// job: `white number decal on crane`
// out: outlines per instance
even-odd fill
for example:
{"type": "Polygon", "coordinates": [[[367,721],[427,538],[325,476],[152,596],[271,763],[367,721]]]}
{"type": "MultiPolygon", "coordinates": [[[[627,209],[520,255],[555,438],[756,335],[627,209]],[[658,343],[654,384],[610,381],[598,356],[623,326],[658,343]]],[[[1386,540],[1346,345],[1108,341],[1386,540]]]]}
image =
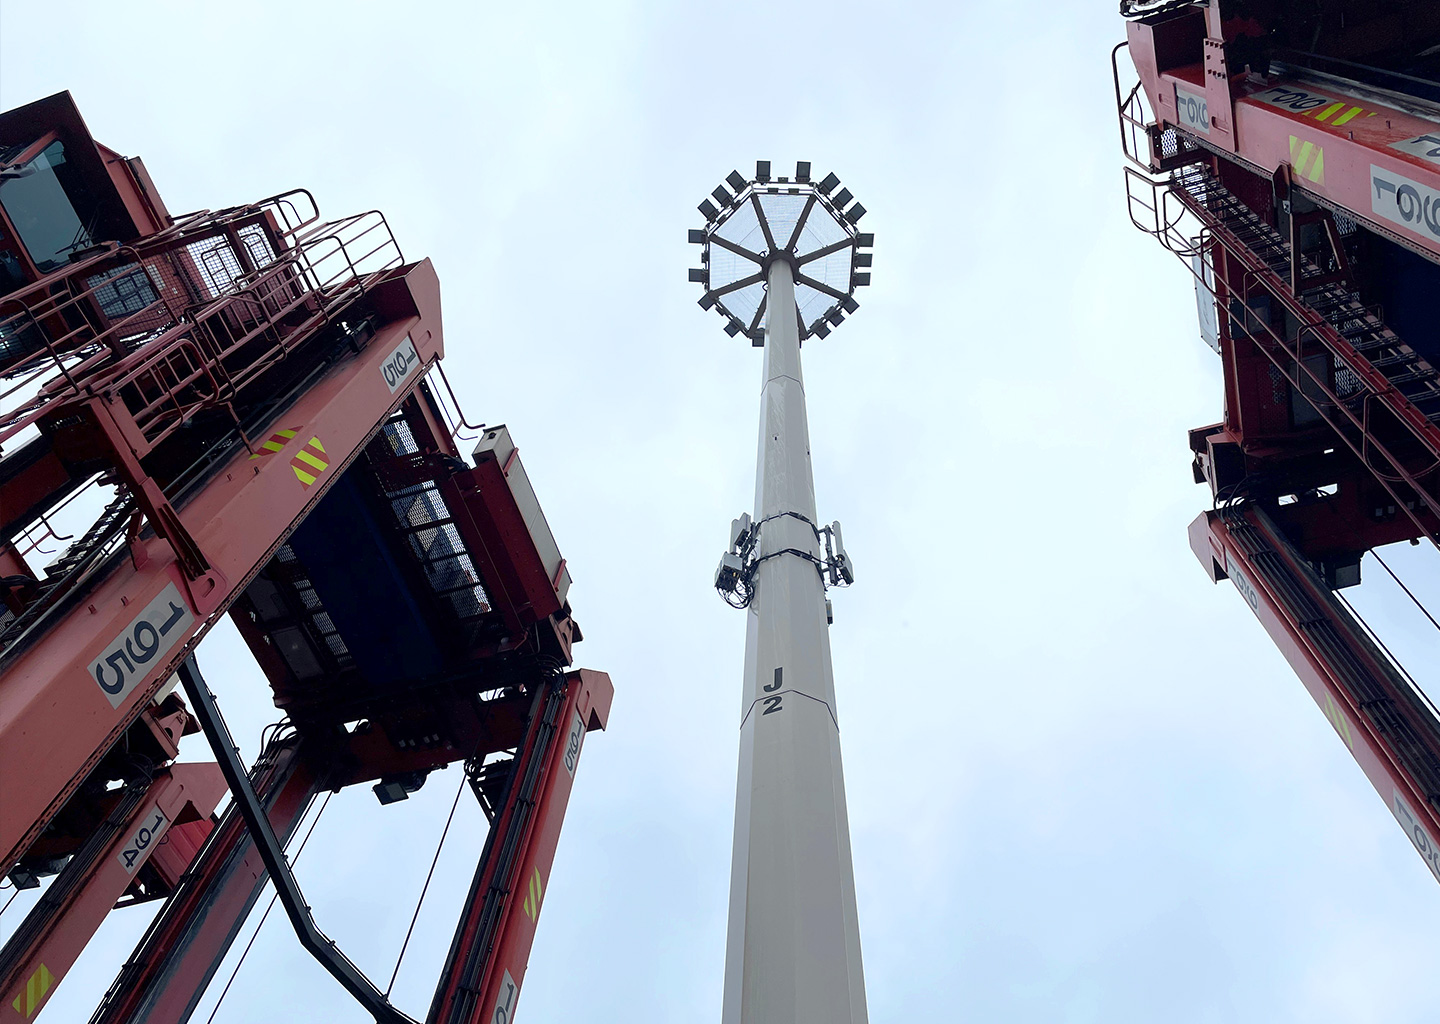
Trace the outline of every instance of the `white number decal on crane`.
{"type": "Polygon", "coordinates": [[[128,696],[181,638],[195,619],[175,584],[169,583],[105,649],[89,666],[90,674],[114,708],[118,708],[128,696]]]}
{"type": "Polygon", "coordinates": [[[1440,851],[1432,838],[1417,818],[1398,790],[1394,789],[1392,811],[1433,874],[1440,880],[1440,851]]]}
{"type": "Polygon", "coordinates": [[[500,990],[491,1020],[491,1024],[509,1024],[512,1019],[515,1002],[518,995],[518,987],[507,970],[503,974],[500,990]]]}
{"type": "Polygon", "coordinates": [[[146,853],[164,834],[169,824],[168,819],[158,807],[147,813],[140,826],[121,850],[118,858],[128,873],[133,874],[143,860],[146,853]]]}

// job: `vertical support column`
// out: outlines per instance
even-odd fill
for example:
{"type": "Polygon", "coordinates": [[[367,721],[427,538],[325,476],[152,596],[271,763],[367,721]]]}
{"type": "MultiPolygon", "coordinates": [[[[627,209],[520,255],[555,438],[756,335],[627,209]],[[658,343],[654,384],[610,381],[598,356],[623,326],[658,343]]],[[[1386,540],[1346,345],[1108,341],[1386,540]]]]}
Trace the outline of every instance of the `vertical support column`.
{"type": "Polygon", "coordinates": [[[817,563],[822,553],[813,524],[816,516],[792,266],[780,257],[767,268],[768,318],[754,517],[760,530],[753,597],[749,606],[722,1024],[865,1024],[867,1015],[824,590],[817,563]]]}
{"type": "Polygon", "coordinates": [[[426,1020],[430,1024],[512,1024],[586,731],[605,728],[614,692],[608,674],[583,669],[569,672],[553,683],[540,683],[523,744],[517,749],[515,766],[501,806],[492,823],[426,1020]]]}

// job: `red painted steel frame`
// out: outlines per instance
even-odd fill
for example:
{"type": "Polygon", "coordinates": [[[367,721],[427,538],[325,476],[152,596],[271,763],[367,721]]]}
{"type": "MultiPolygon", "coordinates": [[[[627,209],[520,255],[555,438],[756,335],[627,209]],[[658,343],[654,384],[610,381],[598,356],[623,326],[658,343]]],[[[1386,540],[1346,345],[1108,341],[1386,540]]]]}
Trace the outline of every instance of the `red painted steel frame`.
{"type": "MultiPolygon", "coordinates": [[[[1190,545],[1212,579],[1219,581],[1228,576],[1336,731],[1436,877],[1440,882],[1440,814],[1422,789],[1398,761],[1389,736],[1379,731],[1339,680],[1338,669],[1307,632],[1308,623],[1295,620],[1274,583],[1233,538],[1220,511],[1203,513],[1190,527],[1190,545]]],[[[1301,586],[1300,573],[1294,570],[1293,584],[1301,586]]],[[[1282,558],[1288,558],[1281,545],[1276,545],[1282,558]]],[[[1353,650],[1357,659],[1365,656],[1357,649],[1353,650]]]]}
{"type": "MultiPolygon", "coordinates": [[[[92,1024],[181,1024],[188,1020],[222,962],[269,877],[239,815],[231,808],[174,896],[167,903],[123,969],[92,1020],[92,1024]]],[[[278,837],[284,842],[299,824],[318,788],[314,774],[298,755],[298,740],[293,737],[276,743],[266,752],[268,765],[255,785],[278,837]]]]}
{"type": "Polygon", "coordinates": [[[1307,193],[1349,212],[1378,232],[1434,254],[1440,254],[1440,210],[1435,209],[1428,190],[1440,193],[1440,161],[1423,155],[1440,146],[1440,123],[1397,108],[1347,86],[1288,77],[1265,78],[1225,70],[1224,42],[1215,27],[1199,16],[1186,19],[1178,30],[1195,34],[1193,49],[1202,54],[1202,61],[1162,70],[1156,53],[1178,44],[1165,36],[1176,32],[1178,22],[1131,21],[1126,24],[1131,53],[1147,97],[1161,124],[1179,129],[1210,150],[1233,155],[1267,177],[1283,166],[1297,162],[1293,155],[1306,145],[1323,149],[1322,171],[1314,177],[1295,176],[1295,184],[1307,193]],[[1207,100],[1208,133],[1181,114],[1176,88],[1207,100]],[[1406,181],[1417,187],[1413,206],[1395,188],[1406,181]],[[1424,136],[1437,137],[1428,144],[1399,148],[1395,145],[1424,136]]]}
{"type": "Polygon", "coordinates": [[[0,1024],[17,1024],[31,1020],[38,1013],[116,903],[134,881],[140,868],[183,828],[182,822],[208,818],[225,790],[224,780],[214,763],[176,764],[157,773],[149,789],[89,865],[85,877],[49,918],[46,926],[0,980],[0,1024]],[[47,985],[36,985],[29,981],[42,967],[48,976],[47,985]]]}
{"type": "Polygon", "coordinates": [[[247,207],[171,219],[142,164],[93,143],[67,94],[0,115],[0,127],[34,151],[62,136],[93,191],[108,177],[132,226],[47,275],[29,260],[26,285],[5,297],[5,322],[44,343],[7,355],[0,441],[39,428],[49,439],[6,467],[0,558],[2,574],[32,577],[0,592],[10,611],[21,616],[41,585],[10,536],[72,500],[87,480],[128,487],[136,506],[123,547],[68,597],[58,588],[35,630],[5,651],[0,703],[0,869],[82,849],[51,890],[55,912],[30,917],[0,968],[4,1019],[31,1020],[120,895],[171,896],[97,1011],[96,1024],[180,1024],[188,1020],[266,883],[264,864],[236,812],[212,828],[208,815],[220,793],[214,764],[160,768],[150,789],[99,798],[114,813],[88,839],[46,827],[59,813],[68,822],[107,777],[109,752],[152,731],[165,760],[190,719],[180,709],[150,706],[167,679],[398,408],[409,400],[416,440],[430,433],[425,458],[387,460],[385,471],[434,478],[509,630],[501,641],[488,633],[450,690],[433,683],[365,709],[366,727],[332,734],[309,720],[271,746],[250,776],[278,836],[290,836],[318,791],[442,766],[466,750],[516,749],[514,764],[434,1005],[464,1006],[455,1019],[509,1023],[522,982],[584,734],[605,724],[613,691],[606,675],[583,669],[552,678],[580,636],[559,587],[564,561],[551,579],[506,479],[514,459],[464,469],[445,415],[417,383],[443,354],[438,283],[428,261],[406,266],[378,211],[324,225],[302,189],[247,207]],[[409,698],[436,715],[455,715],[453,743],[442,750],[405,748],[384,730],[409,698]],[[175,472],[216,438],[204,417],[227,409],[245,448],[197,480],[175,472]],[[143,309],[117,312],[102,299],[109,272],[142,271],[156,295],[143,309]],[[264,426],[251,421],[263,397],[239,392],[278,381],[303,393],[264,426]],[[195,246],[221,241],[240,268],[197,283],[195,246]],[[505,651],[487,700],[464,687],[486,676],[483,658],[505,651]],[[347,338],[355,354],[329,364],[331,336],[347,338]],[[252,227],[265,236],[268,263],[241,238],[252,227]],[[164,840],[149,845],[151,815],[172,821],[164,840]],[[302,375],[311,365],[329,367],[315,380],[302,375]]]}
{"type": "MultiPolygon", "coordinates": [[[[519,759],[505,805],[492,824],[483,870],[476,878],[427,1021],[433,1024],[508,1024],[512,1019],[525,974],[585,732],[606,727],[614,689],[606,673],[582,669],[565,674],[565,698],[555,719],[553,738],[538,755],[541,759],[533,797],[525,795],[523,782],[535,754],[519,759]],[[488,894],[499,893],[498,922],[490,932],[490,949],[477,948],[488,940],[484,932],[488,894]],[[467,964],[481,956],[481,970],[467,980],[467,964]],[[506,848],[512,827],[518,831],[512,856],[506,848]]],[[[538,732],[544,727],[541,697],[522,750],[535,751],[538,732]]]]}
{"type": "Polygon", "coordinates": [[[161,538],[138,539],[144,558],[139,567],[126,562],[48,632],[43,642],[20,654],[6,670],[0,693],[0,782],[7,796],[0,804],[0,848],[4,867],[12,865],[222,612],[360,450],[376,428],[406,398],[408,387],[391,392],[381,367],[408,333],[426,368],[442,355],[438,282],[428,260],[407,268],[401,281],[418,314],[387,323],[358,355],[337,365],[283,414],[284,423],[300,429],[282,453],[254,460],[242,449],[179,514],[182,524],[206,554],[216,585],[208,592],[193,592],[173,548],[161,538]],[[179,641],[152,664],[118,707],[113,707],[89,667],[102,653],[136,629],[138,616],[171,585],[185,601],[189,622],[181,620],[179,641]],[[313,487],[304,486],[290,466],[290,457],[315,436],[332,460],[313,487]]]}

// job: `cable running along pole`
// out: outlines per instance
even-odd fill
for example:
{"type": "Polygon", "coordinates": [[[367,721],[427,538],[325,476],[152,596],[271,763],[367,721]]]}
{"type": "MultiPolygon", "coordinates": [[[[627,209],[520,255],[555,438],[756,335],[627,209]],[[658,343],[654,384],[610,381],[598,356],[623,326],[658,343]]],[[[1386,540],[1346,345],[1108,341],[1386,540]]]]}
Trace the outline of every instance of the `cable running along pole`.
{"type": "Polygon", "coordinates": [[[854,578],[837,523],[822,527],[817,522],[800,352],[802,340],[824,337],[856,308],[855,287],[868,284],[873,236],[855,229],[864,211],[833,173],[813,183],[808,162],[798,164],[794,178],[771,178],[769,161],[760,161],[751,181],[733,171],[700,207],[708,224],[689,238],[703,247],[701,264],[689,277],[705,289],[699,305],[722,314],[730,337],[743,333],[765,352],[754,516],[737,518],[714,583],[728,603],[747,610],[745,670],[722,1024],[865,1024],[867,1015],[828,630],[830,617],[827,587],[848,585],[854,578]]]}

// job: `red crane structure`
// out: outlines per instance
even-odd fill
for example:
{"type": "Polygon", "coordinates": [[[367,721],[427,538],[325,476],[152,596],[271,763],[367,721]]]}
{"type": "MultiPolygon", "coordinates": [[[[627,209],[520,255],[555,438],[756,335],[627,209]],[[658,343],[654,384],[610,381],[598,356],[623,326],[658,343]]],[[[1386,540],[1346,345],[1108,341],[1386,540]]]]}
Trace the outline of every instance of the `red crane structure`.
{"type": "Polygon", "coordinates": [[[1438,880],[1440,875],[1440,713],[1340,593],[1358,583],[1364,554],[1400,540],[1440,546],[1440,119],[1440,7],[1432,3],[1371,4],[1356,0],[1122,0],[1128,38],[1112,54],[1130,217],[1185,263],[1196,280],[1202,334],[1224,363],[1224,419],[1190,432],[1196,481],[1210,485],[1215,505],[1190,527],[1191,546],[1213,581],[1229,578],[1269,633],[1438,880]],[[1119,54],[1127,48],[1139,81],[1122,75],[1119,54]]]}
{"type": "Polygon", "coordinates": [[[283,847],[318,793],[371,783],[382,805],[408,797],[432,771],[458,761],[491,826],[426,1021],[449,1024],[512,1021],[585,732],[605,726],[613,690],[605,673],[570,668],[579,633],[566,598],[571,580],[507,428],[466,425],[438,363],[443,353],[439,285],[430,261],[407,262],[379,211],[325,221],[304,188],[235,208],[171,216],[141,162],[95,143],[67,92],[0,114],[0,804],[0,848],[10,885],[48,887],[0,951],[0,1022],[33,1021],[110,910],[158,898],[166,901],[94,1015],[94,1022],[186,1022],[268,879],[304,946],[377,1021],[409,1021],[316,927],[292,874],[283,847]],[[240,630],[285,716],[252,766],[243,765],[194,658],[202,637],[226,613],[240,630]],[[217,762],[176,764],[180,737],[204,730],[217,762]],[[88,527],[63,536],[55,523],[88,511],[88,527]]]}

